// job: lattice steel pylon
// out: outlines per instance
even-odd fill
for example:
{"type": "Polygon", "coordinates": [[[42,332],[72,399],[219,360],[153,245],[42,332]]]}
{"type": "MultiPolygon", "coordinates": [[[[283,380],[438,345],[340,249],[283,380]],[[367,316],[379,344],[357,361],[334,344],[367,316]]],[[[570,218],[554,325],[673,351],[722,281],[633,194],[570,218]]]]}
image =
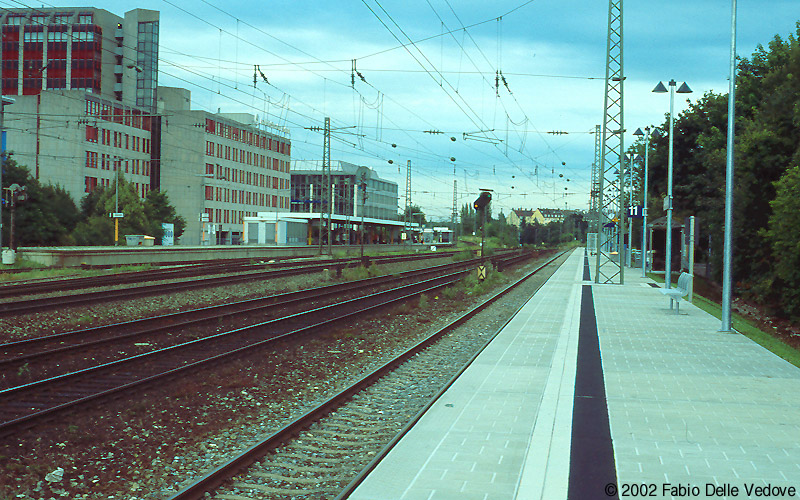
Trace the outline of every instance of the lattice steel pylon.
{"type": "Polygon", "coordinates": [[[331,174],[330,145],[331,131],[330,118],[325,116],[323,136],[322,182],[323,186],[320,195],[321,198],[319,240],[320,244],[320,254],[322,254],[323,244],[323,217],[324,215],[327,227],[327,251],[329,256],[331,253],[331,222],[333,211],[332,201],[331,174]]]}
{"type": "Polygon", "coordinates": [[[457,180],[454,179],[453,200],[451,219],[451,223],[453,232],[453,242],[457,241],[458,233],[459,220],[458,219],[458,209],[457,184],[457,180]]]}
{"type": "Polygon", "coordinates": [[[596,125],[594,133],[595,137],[595,150],[594,159],[591,172],[591,186],[589,204],[589,213],[591,217],[590,222],[590,232],[598,233],[597,227],[598,227],[597,213],[599,206],[599,197],[600,191],[599,182],[600,174],[602,137],[600,125],[596,125]]]}
{"type": "Polygon", "coordinates": [[[410,238],[411,228],[411,221],[413,221],[411,210],[411,160],[408,160],[407,163],[406,181],[405,204],[405,217],[404,217],[406,229],[407,238],[410,238]]]}
{"type": "Polygon", "coordinates": [[[609,0],[607,48],[607,60],[605,81],[604,116],[602,134],[602,149],[599,174],[599,191],[597,217],[598,239],[598,248],[595,272],[595,283],[624,283],[624,264],[622,258],[624,251],[625,220],[623,188],[624,170],[624,113],[623,19],[623,0],[609,0]]]}

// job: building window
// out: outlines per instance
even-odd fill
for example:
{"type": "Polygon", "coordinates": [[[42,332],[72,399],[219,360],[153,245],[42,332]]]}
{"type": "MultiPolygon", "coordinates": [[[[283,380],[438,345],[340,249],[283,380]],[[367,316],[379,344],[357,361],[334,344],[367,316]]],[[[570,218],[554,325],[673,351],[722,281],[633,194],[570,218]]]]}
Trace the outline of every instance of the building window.
{"type": "Polygon", "coordinates": [[[70,24],[72,18],[72,14],[68,14],[58,13],[54,16],[53,20],[53,24],[62,25],[66,25],[70,24]]]}
{"type": "Polygon", "coordinates": [[[94,152],[87,151],[86,154],[86,167],[91,168],[97,168],[98,166],[98,153],[94,152]]]}
{"type": "Polygon", "coordinates": [[[93,191],[97,188],[97,183],[98,179],[95,177],[85,177],[85,193],[89,193],[93,191]]]}
{"type": "Polygon", "coordinates": [[[94,143],[98,143],[98,128],[94,126],[87,125],[86,128],[86,141],[94,143]]]}
{"type": "Polygon", "coordinates": [[[214,143],[210,141],[207,141],[206,146],[206,155],[210,156],[214,156],[215,149],[214,147],[214,143]]]}

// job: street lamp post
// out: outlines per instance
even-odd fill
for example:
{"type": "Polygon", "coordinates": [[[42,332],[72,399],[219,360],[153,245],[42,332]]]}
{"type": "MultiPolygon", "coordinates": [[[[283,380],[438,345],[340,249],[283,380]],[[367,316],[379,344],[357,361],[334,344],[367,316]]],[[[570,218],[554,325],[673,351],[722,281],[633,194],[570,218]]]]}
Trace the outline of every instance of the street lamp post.
{"type": "Polygon", "coordinates": [[[736,42],[737,4],[736,0],[732,0],[731,23],[731,41],[728,109],[727,150],[726,159],[726,179],[724,227],[723,268],[723,278],[722,307],[721,316],[722,322],[720,332],[731,332],[732,272],[732,262],[733,244],[732,237],[733,215],[734,146],[736,71],[736,42]]]}
{"type": "Polygon", "coordinates": [[[651,135],[656,140],[661,137],[657,128],[651,134],[649,125],[643,133],[641,129],[637,129],[634,133],[635,136],[643,136],[645,140],[644,173],[643,195],[642,232],[642,278],[646,277],[647,265],[647,224],[649,169],[649,143],[651,135]]]}
{"type": "MultiPolygon", "coordinates": [[[[629,169],[629,184],[630,182],[629,191],[629,211],[632,216],[633,198],[633,177],[634,163],[636,159],[636,155],[632,154],[630,156],[628,171],[629,169]]],[[[633,236],[632,229],[633,225],[632,217],[629,217],[630,220],[628,224],[628,239],[626,265],[631,268],[632,264],[632,251],[633,247],[632,236],[633,236]]]]}
{"type": "Polygon", "coordinates": [[[4,109],[6,105],[14,104],[14,99],[4,96],[0,96],[0,140],[2,143],[0,146],[0,253],[2,250],[2,200],[3,196],[2,183],[2,171],[4,166],[6,153],[6,136],[4,126],[4,109]]]}
{"type": "MultiPolygon", "coordinates": [[[[670,290],[671,286],[672,239],[672,221],[673,199],[673,161],[674,139],[674,93],[691,93],[692,91],[685,82],[676,90],[676,81],[673,79],[668,82],[670,97],[669,141],[668,160],[668,186],[667,199],[665,204],[667,212],[667,221],[665,261],[665,288],[670,290]]],[[[667,90],[662,81],[651,92],[660,93],[666,93],[667,90]]]]}

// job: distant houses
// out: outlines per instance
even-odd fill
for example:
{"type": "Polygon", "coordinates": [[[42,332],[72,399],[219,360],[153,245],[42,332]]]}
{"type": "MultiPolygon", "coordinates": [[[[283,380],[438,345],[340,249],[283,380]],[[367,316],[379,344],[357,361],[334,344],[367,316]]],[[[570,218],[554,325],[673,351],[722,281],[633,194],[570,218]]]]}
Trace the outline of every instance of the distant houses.
{"type": "Polygon", "coordinates": [[[523,219],[526,224],[532,224],[535,222],[541,225],[546,225],[552,222],[563,222],[565,217],[576,212],[575,210],[569,210],[545,208],[538,208],[534,210],[521,209],[512,209],[507,218],[508,223],[517,227],[521,227],[523,219]]]}

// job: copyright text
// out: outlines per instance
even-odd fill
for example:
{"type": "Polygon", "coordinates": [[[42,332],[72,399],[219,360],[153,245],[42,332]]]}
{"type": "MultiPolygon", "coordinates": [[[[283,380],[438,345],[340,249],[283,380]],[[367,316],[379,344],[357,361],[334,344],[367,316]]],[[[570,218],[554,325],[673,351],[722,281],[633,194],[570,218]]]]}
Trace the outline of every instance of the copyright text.
{"type": "Polygon", "coordinates": [[[604,492],[608,496],[614,496],[618,494],[620,498],[664,497],[683,498],[703,497],[752,498],[788,498],[797,496],[797,488],[793,486],[768,484],[744,483],[725,483],[720,485],[712,483],[707,483],[700,485],[685,483],[674,484],[670,483],[626,483],[618,484],[610,483],[605,486],[604,492]]]}

